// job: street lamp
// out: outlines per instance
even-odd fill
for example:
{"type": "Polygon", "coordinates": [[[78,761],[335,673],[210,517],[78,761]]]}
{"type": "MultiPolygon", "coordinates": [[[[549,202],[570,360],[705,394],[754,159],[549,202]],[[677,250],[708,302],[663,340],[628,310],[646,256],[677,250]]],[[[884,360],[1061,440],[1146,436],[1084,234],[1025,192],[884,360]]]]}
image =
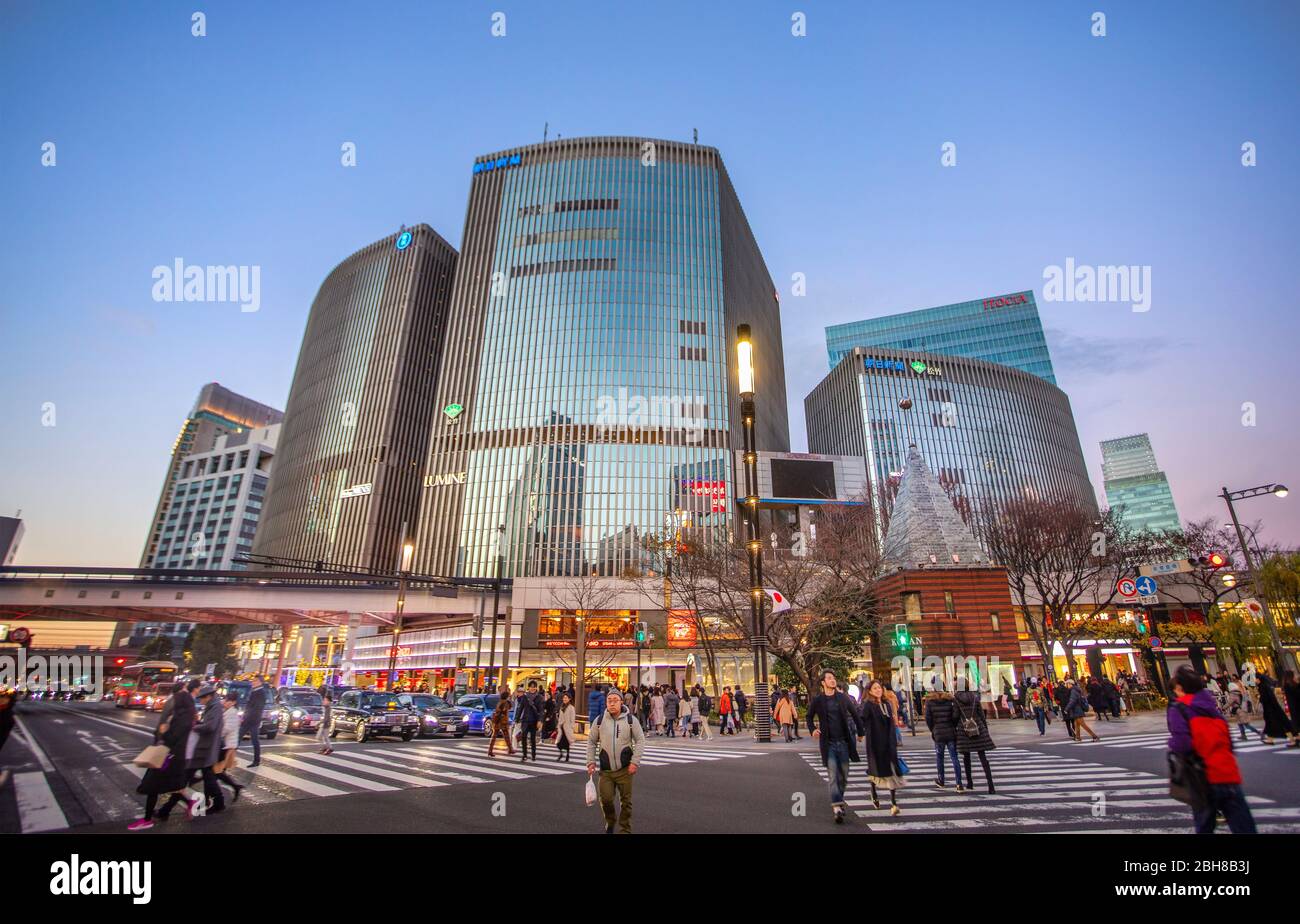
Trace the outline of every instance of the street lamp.
{"type": "Polygon", "coordinates": [[[498,535],[494,545],[494,549],[496,556],[496,565],[494,586],[493,605],[491,614],[492,624],[492,630],[489,657],[489,665],[487,674],[483,679],[484,693],[496,692],[487,688],[486,682],[489,678],[495,681],[495,662],[497,631],[497,621],[502,574],[505,527],[503,523],[498,528],[498,535]]]}
{"type": "Polygon", "coordinates": [[[1251,552],[1245,538],[1243,528],[1236,514],[1233,501],[1270,494],[1280,498],[1285,498],[1289,492],[1286,486],[1281,484],[1268,484],[1253,488],[1230,492],[1224,485],[1221,495],[1227,505],[1239,542],[1244,560],[1246,580],[1258,594],[1261,611],[1270,634],[1275,665],[1278,672],[1289,669],[1294,670],[1295,666],[1290,654],[1283,645],[1275,622],[1265,599],[1266,595],[1262,586],[1256,582],[1251,552]]]}
{"type": "Polygon", "coordinates": [[[396,666],[403,623],[406,590],[413,557],[414,544],[405,539],[407,524],[403,522],[403,541],[399,567],[397,600],[393,638],[390,654],[388,669],[389,679],[388,686],[391,690],[396,686],[397,672],[396,666]]]}
{"type": "Polygon", "coordinates": [[[762,575],[761,542],[759,538],[757,458],[754,433],[755,406],[755,379],[750,325],[738,325],[736,359],[744,445],[745,516],[747,524],[747,543],[751,589],[751,640],[754,655],[756,735],[758,742],[771,742],[771,705],[768,689],[767,641],[763,602],[764,593],[762,575]]]}

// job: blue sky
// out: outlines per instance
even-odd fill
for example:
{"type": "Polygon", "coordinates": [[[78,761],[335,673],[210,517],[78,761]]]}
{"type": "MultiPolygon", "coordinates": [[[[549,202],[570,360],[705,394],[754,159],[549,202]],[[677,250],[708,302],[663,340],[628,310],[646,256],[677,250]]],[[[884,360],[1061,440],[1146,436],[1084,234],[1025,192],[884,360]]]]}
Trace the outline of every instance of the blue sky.
{"type": "MultiPolygon", "coordinates": [[[[551,135],[624,134],[700,141],[719,147],[782,296],[792,439],[804,449],[802,398],[826,372],[823,325],[1028,288],[1036,291],[1061,385],[1072,399],[1085,454],[1100,490],[1098,440],[1148,430],[1184,518],[1222,514],[1217,489],[1299,479],[1295,297],[1300,4],[1259,2],[1236,8],[1210,3],[610,3],[580,2],[205,3],[8,3],[0,8],[0,341],[0,514],[22,508],[28,531],[19,563],[135,564],[173,441],[200,385],[211,380],[282,408],[308,308],[322,278],[346,254],[402,225],[425,221],[458,245],[474,156],[551,135]],[[179,256],[191,263],[260,265],[262,308],[249,314],[228,303],[154,303],[150,270],[179,256]],[[1121,303],[1045,303],[1042,271],[1071,257],[1078,263],[1151,266],[1152,309],[1137,314],[1121,303]],[[342,142],[357,143],[358,167],[339,166],[342,142]],[[189,34],[193,9],[207,12],[207,37],[189,34]],[[807,13],[807,37],[791,36],[791,10],[807,13]],[[1257,144],[1258,167],[1241,166],[1242,142],[1257,144]],[[57,143],[57,167],[41,166],[43,142],[57,143]],[[940,166],[940,146],[956,143],[957,166],[940,166]],[[1092,36],[1090,15],[1104,10],[1108,35],[1092,36]],[[492,12],[506,13],[506,36],[491,36],[492,12]],[[807,296],[789,294],[794,272],[807,275],[807,296]],[[1256,426],[1242,426],[1242,403],[1255,403],[1256,426]],[[44,403],[54,402],[56,426],[41,426],[44,403]]],[[[1300,545],[1300,497],[1249,501],[1242,515],[1265,520],[1265,538],[1300,545]]]]}

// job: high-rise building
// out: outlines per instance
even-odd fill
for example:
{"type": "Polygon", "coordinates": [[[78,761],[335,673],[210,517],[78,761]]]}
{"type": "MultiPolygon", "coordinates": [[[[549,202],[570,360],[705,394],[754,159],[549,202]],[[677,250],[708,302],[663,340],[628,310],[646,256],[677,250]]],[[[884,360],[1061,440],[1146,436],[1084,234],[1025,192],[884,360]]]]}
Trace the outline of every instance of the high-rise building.
{"type": "Polygon", "coordinates": [[[184,460],[190,454],[211,452],[221,436],[279,423],[283,416],[280,411],[233,392],[217,383],[210,383],[203,386],[191,411],[183,423],[172,449],[170,461],[145,545],[140,560],[140,567],[151,567],[163,535],[176,482],[184,460]]]}
{"type": "Polygon", "coordinates": [[[860,321],[828,326],[826,332],[829,361],[833,370],[854,347],[871,347],[932,353],[981,360],[1022,370],[1056,385],[1052,364],[1033,292],[1024,291],[948,305],[909,311],[860,321]]]}
{"type": "Polygon", "coordinates": [[[423,465],[435,408],[434,391],[457,252],[427,225],[421,224],[368,245],[343,261],[325,279],[311,307],[288,400],[270,490],[253,548],[256,555],[354,569],[393,570],[399,566],[404,525],[408,538],[414,533],[423,465]]]}
{"type": "Polygon", "coordinates": [[[737,324],[751,325],[757,368],[756,443],[762,449],[787,451],[789,444],[779,307],[776,291],[717,149],[697,145],[628,137],[591,137],[559,140],[496,152],[474,163],[464,234],[437,394],[415,557],[424,572],[487,577],[495,573],[498,527],[504,527],[504,573],[509,576],[560,576],[615,570],[640,557],[633,545],[663,525],[682,496],[682,477],[722,482],[732,501],[689,493],[693,523],[726,526],[733,512],[729,453],[742,443],[734,353],[737,324]]]}
{"type": "Polygon", "coordinates": [[[1157,531],[1180,528],[1180,521],[1166,474],[1159,469],[1148,433],[1102,441],[1104,489],[1109,507],[1123,509],[1125,523],[1135,529],[1157,531]]]}
{"type": "Polygon", "coordinates": [[[805,400],[809,446],[814,452],[864,456],[878,523],[878,536],[884,536],[912,444],[917,446],[967,526],[982,537],[986,519],[1003,503],[1016,499],[1066,500],[1097,510],[1068,397],[1056,386],[1027,372],[983,361],[910,351],[854,347],[805,400]]]}
{"type": "Polygon", "coordinates": [[[21,517],[17,515],[13,517],[0,517],[0,565],[9,565],[14,562],[20,542],[25,531],[21,517]]]}

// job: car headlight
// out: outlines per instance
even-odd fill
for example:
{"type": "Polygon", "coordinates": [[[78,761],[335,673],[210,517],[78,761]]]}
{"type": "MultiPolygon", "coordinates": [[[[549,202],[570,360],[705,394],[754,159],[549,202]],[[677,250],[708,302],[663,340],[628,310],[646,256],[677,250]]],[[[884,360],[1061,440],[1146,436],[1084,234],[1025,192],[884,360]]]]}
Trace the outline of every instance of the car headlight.
{"type": "Polygon", "coordinates": [[[431,717],[426,717],[426,723],[428,724],[435,725],[439,724],[438,718],[430,716],[431,717]]]}
{"type": "Polygon", "coordinates": [[[304,714],[301,710],[294,710],[291,714],[292,718],[298,719],[302,718],[304,714]]]}

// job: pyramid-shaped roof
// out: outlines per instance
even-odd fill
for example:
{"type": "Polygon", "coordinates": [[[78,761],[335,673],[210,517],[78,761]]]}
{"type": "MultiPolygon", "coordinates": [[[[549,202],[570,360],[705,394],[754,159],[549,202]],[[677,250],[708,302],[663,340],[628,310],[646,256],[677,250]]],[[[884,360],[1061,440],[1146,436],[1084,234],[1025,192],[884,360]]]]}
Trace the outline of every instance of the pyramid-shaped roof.
{"type": "Polygon", "coordinates": [[[889,568],[959,568],[987,564],[987,557],[976,538],[963,521],[916,446],[909,446],[905,468],[884,540],[883,559],[889,568]]]}

